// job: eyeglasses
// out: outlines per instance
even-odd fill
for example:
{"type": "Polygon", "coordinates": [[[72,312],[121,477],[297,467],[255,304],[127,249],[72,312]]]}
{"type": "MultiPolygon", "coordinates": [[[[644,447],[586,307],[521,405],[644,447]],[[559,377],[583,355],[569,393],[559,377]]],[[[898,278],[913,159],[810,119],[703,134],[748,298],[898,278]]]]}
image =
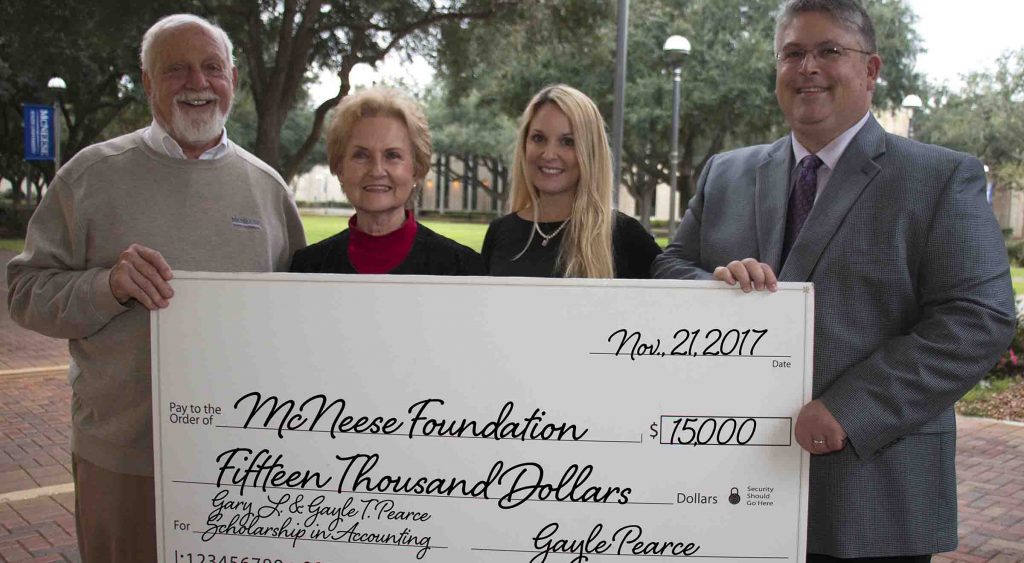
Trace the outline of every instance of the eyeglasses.
{"type": "Polygon", "coordinates": [[[787,48],[776,54],[776,59],[779,64],[787,66],[796,66],[802,64],[808,54],[812,55],[818,62],[827,64],[836,62],[848,54],[846,52],[853,52],[868,55],[875,54],[871,52],[833,44],[826,44],[810,49],[806,49],[797,47],[787,48]]]}

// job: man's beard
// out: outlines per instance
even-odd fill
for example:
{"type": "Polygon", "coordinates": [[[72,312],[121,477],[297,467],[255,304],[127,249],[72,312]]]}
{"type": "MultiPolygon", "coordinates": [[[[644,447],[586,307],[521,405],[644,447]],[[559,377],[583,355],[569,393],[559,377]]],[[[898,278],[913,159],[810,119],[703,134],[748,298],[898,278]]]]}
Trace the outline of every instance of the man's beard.
{"type": "Polygon", "coordinates": [[[205,91],[200,93],[187,95],[181,94],[175,97],[170,117],[169,132],[173,138],[184,144],[201,145],[219,139],[231,109],[230,104],[226,111],[222,112],[219,103],[219,98],[210,91],[205,91]],[[203,98],[212,100],[209,105],[213,108],[211,116],[209,111],[195,112],[207,115],[186,116],[179,104],[182,100],[203,98]]]}

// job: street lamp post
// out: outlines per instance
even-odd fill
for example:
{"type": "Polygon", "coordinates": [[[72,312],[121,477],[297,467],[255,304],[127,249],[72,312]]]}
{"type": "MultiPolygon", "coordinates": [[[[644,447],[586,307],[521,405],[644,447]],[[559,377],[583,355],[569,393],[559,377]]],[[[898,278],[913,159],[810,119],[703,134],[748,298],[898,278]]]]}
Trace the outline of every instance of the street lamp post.
{"type": "Polygon", "coordinates": [[[681,76],[682,63],[685,57],[689,55],[691,50],[690,42],[683,36],[673,35],[666,40],[663,47],[665,57],[672,70],[673,92],[673,102],[671,136],[670,165],[670,183],[668,229],[668,235],[670,240],[674,237],[676,209],[676,200],[678,176],[679,146],[678,138],[679,134],[679,115],[681,76]]]}
{"type": "Polygon", "coordinates": [[[48,80],[47,88],[54,94],[53,108],[54,112],[54,175],[59,170],[61,163],[61,97],[67,88],[66,82],[60,77],[54,76],[48,80]]]}
{"type": "Polygon", "coordinates": [[[612,206],[616,211],[619,207],[619,196],[621,184],[621,173],[624,113],[628,44],[629,0],[617,0],[616,53],[614,87],[614,98],[611,147],[613,159],[612,206]]]}
{"type": "MultiPolygon", "coordinates": [[[[991,206],[993,198],[993,183],[990,176],[990,167],[986,164],[983,165],[986,181],[986,199],[991,206]]],[[[1012,204],[1012,198],[1008,201],[1012,204]]]]}
{"type": "Polygon", "coordinates": [[[923,106],[923,103],[920,97],[914,94],[908,94],[902,101],[901,105],[909,110],[908,131],[908,138],[914,139],[913,120],[915,111],[923,106]]]}

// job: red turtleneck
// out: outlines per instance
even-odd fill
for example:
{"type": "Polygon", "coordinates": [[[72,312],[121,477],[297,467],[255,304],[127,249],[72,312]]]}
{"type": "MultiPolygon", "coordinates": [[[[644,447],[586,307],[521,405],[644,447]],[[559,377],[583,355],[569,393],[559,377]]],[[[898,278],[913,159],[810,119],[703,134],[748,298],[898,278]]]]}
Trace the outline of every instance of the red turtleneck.
{"type": "Polygon", "coordinates": [[[378,236],[373,236],[359,229],[357,225],[357,215],[353,215],[349,221],[350,234],[348,244],[348,254],[349,260],[357,272],[363,274],[383,274],[388,273],[403,262],[411,250],[417,230],[417,222],[413,219],[411,211],[407,210],[405,220],[401,227],[393,232],[378,236]]]}

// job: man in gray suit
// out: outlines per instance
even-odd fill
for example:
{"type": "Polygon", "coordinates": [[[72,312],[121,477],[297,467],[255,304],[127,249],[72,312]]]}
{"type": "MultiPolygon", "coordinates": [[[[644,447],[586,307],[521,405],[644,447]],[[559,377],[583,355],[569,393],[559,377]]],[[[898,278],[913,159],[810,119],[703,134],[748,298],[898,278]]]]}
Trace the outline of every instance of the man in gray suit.
{"type": "Polygon", "coordinates": [[[749,147],[717,155],[707,162],[674,241],[652,266],[655,278],[718,279],[746,290],[776,290],[778,281],[814,282],[816,301],[813,400],[801,409],[795,428],[797,442],[811,454],[807,561],[829,561],[835,558],[928,561],[932,553],[955,549],[957,542],[954,402],[986,373],[1011,341],[1015,318],[1007,258],[1000,231],[986,200],[983,167],[974,157],[886,134],[869,113],[872,96],[882,64],[869,15],[853,0],[791,0],[780,15],[776,29],[777,99],[793,133],[769,145],[749,147]]]}

